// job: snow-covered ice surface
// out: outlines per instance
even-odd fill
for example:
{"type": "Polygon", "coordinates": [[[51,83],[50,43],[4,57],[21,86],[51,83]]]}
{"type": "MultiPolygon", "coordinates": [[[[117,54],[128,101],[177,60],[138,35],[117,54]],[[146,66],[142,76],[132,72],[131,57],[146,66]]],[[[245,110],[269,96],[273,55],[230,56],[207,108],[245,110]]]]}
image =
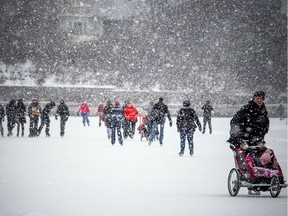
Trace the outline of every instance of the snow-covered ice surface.
{"type": "MultiPolygon", "coordinates": [[[[287,216],[287,189],[282,189],[279,197],[272,199],[269,192],[262,192],[260,196],[248,196],[246,188],[241,188],[239,194],[235,197],[230,196],[227,189],[227,177],[230,169],[234,167],[233,155],[226,142],[229,134],[229,118],[212,118],[213,134],[202,134],[198,131],[194,134],[195,150],[195,155],[191,158],[187,150],[182,158],[178,156],[179,148],[179,136],[176,130],[174,117],[172,129],[167,125],[165,129],[164,145],[160,147],[158,143],[154,143],[149,147],[146,141],[141,141],[138,133],[133,140],[126,139],[122,148],[117,142],[113,147],[107,138],[104,126],[98,127],[98,117],[91,117],[91,127],[82,126],[81,117],[71,117],[67,123],[65,138],[59,136],[60,130],[58,121],[51,117],[51,138],[45,138],[44,128],[39,138],[28,138],[28,124],[26,124],[25,138],[9,137],[0,138],[0,216],[7,216],[143,216],[187,216],[214,215],[229,216],[246,215],[263,216],[267,215],[287,216]]],[[[271,125],[269,133],[266,137],[267,146],[273,149],[287,179],[287,123],[278,119],[271,119],[271,125]]],[[[4,122],[6,135],[6,122],[4,122]]]]}

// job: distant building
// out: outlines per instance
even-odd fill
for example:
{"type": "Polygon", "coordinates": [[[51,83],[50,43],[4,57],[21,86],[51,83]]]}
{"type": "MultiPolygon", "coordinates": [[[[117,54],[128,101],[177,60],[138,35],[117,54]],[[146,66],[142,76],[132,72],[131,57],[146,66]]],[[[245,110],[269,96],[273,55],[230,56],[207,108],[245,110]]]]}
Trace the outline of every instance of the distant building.
{"type": "Polygon", "coordinates": [[[73,42],[77,43],[86,41],[97,40],[101,38],[103,34],[103,20],[100,15],[100,13],[90,1],[88,0],[79,1],[75,0],[71,0],[67,1],[63,0],[59,0],[59,9],[57,15],[59,19],[60,23],[60,30],[65,32],[73,42]]]}

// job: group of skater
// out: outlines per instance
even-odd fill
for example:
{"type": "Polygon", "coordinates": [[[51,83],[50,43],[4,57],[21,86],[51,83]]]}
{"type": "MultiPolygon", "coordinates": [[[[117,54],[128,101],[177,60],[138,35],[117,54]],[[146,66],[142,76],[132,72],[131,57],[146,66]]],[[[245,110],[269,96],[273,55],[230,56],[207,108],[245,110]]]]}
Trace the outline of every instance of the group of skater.
{"type": "MultiPolygon", "coordinates": [[[[116,135],[120,145],[123,145],[123,141],[128,138],[133,138],[137,129],[141,136],[145,137],[149,145],[156,141],[162,146],[164,142],[164,127],[167,119],[171,128],[172,126],[172,119],[168,107],[164,102],[163,96],[156,103],[150,102],[148,106],[143,107],[145,114],[139,112],[130,101],[126,100],[122,106],[119,101],[113,102],[109,99],[106,104],[99,103],[96,115],[99,117],[99,127],[103,122],[107,129],[107,136],[111,141],[112,146],[116,143],[116,135]],[[140,120],[139,127],[136,128],[136,122],[140,120]]],[[[243,106],[232,118],[229,142],[232,150],[238,147],[243,140],[248,140],[252,145],[260,141],[264,142],[264,135],[268,132],[269,124],[268,113],[264,103],[265,93],[262,91],[257,91],[247,105],[243,106]]],[[[36,137],[40,135],[43,128],[46,126],[45,131],[47,137],[50,137],[50,112],[57,105],[52,101],[46,104],[42,109],[37,99],[34,98],[27,109],[21,98],[17,101],[13,99],[4,107],[0,104],[0,128],[1,136],[4,136],[3,124],[5,113],[7,116],[7,126],[8,132],[7,136],[13,136],[12,130],[17,124],[17,136],[24,136],[24,126],[26,122],[26,111],[29,118],[29,137],[36,137]],[[39,120],[41,120],[39,128],[39,120]]],[[[211,120],[213,111],[213,107],[208,99],[201,108],[203,111],[203,124],[201,125],[196,110],[192,108],[189,100],[184,100],[182,106],[177,112],[176,121],[177,132],[179,132],[180,142],[180,156],[184,155],[186,139],[188,143],[189,153],[193,157],[194,151],[193,135],[197,128],[204,134],[206,131],[206,124],[211,135],[212,131],[212,127],[211,120]]],[[[60,100],[55,116],[56,120],[60,115],[60,136],[64,137],[65,131],[65,125],[70,115],[70,111],[64,100],[60,100]]],[[[81,115],[83,126],[90,126],[89,115],[90,117],[90,109],[88,104],[85,100],[76,112],[77,115],[81,115]]]]}
{"type": "MultiPolygon", "coordinates": [[[[141,135],[141,140],[145,137],[149,145],[158,140],[161,147],[164,142],[164,129],[166,120],[168,120],[170,128],[172,125],[172,119],[168,107],[164,102],[163,96],[155,103],[151,101],[148,106],[144,107],[145,114],[139,114],[139,112],[130,101],[125,101],[122,106],[117,100],[114,104],[109,99],[104,106],[101,102],[98,106],[97,114],[99,118],[99,126],[101,126],[103,122],[107,128],[107,137],[111,140],[111,144],[114,145],[116,141],[116,134],[120,145],[123,145],[123,140],[129,137],[133,139],[136,129],[141,135]],[[139,118],[140,122],[138,127],[136,128],[136,124],[139,118]]],[[[189,100],[185,100],[182,107],[178,112],[176,120],[177,131],[180,133],[180,150],[179,155],[183,156],[185,148],[186,138],[188,143],[190,156],[193,156],[194,150],[193,135],[197,127],[204,135],[206,127],[206,124],[208,124],[210,135],[212,132],[212,127],[211,120],[213,108],[208,99],[202,108],[204,112],[203,125],[203,130],[196,111],[192,108],[189,100]]],[[[86,121],[84,116],[82,116],[84,127],[86,121]]],[[[81,113],[81,109],[78,109],[79,113],[81,113]]]]}
{"type": "MultiPolygon", "coordinates": [[[[143,107],[145,114],[139,112],[137,108],[129,101],[125,101],[122,106],[119,101],[113,102],[109,99],[106,104],[99,103],[96,115],[99,117],[99,127],[104,124],[107,130],[107,136],[113,146],[116,142],[116,135],[120,145],[123,146],[123,141],[128,138],[133,139],[137,130],[141,134],[141,138],[146,138],[149,146],[154,142],[158,141],[161,147],[164,142],[164,127],[167,119],[171,128],[173,124],[168,107],[164,102],[163,96],[156,103],[150,102],[148,106],[143,107]],[[136,128],[136,122],[140,120],[139,127],[136,128]]],[[[253,95],[251,100],[237,111],[230,121],[230,129],[228,143],[233,152],[240,148],[244,151],[247,151],[247,155],[257,162],[257,158],[249,153],[249,146],[262,146],[261,155],[258,159],[258,166],[262,166],[266,168],[277,169],[277,162],[274,158],[273,151],[265,147],[265,136],[268,132],[270,123],[267,110],[264,102],[266,94],[262,91],[256,91],[253,95]]],[[[0,104],[0,128],[1,136],[4,136],[3,123],[5,114],[7,117],[7,126],[8,132],[7,136],[13,136],[12,130],[17,123],[17,136],[24,136],[24,126],[26,122],[26,112],[28,113],[29,121],[29,137],[38,137],[45,125],[45,133],[48,138],[50,135],[50,112],[57,105],[52,101],[46,104],[42,109],[37,99],[33,99],[27,109],[22,99],[17,100],[11,99],[5,108],[0,104]],[[42,122],[38,128],[39,118],[42,122]]],[[[212,127],[211,120],[213,112],[213,107],[208,99],[201,108],[203,111],[203,122],[202,126],[194,107],[193,109],[189,100],[184,100],[181,108],[177,111],[176,122],[177,133],[179,131],[180,145],[180,149],[179,156],[183,157],[185,150],[186,139],[188,144],[189,153],[192,157],[194,153],[194,146],[193,139],[194,133],[197,129],[204,134],[206,131],[206,125],[208,125],[209,134],[212,134],[212,127]]],[[[57,120],[60,115],[60,136],[64,137],[65,129],[65,125],[70,115],[70,111],[64,100],[60,100],[55,116],[57,120]]],[[[85,100],[76,112],[77,116],[81,115],[83,126],[90,126],[89,115],[90,117],[90,109],[88,104],[85,100]]],[[[250,194],[259,194],[259,190],[255,192],[253,188],[248,189],[250,194]]],[[[282,106],[279,110],[283,112],[282,106]]],[[[281,114],[281,121],[283,117],[281,114]]]]}
{"type": "MultiPolygon", "coordinates": [[[[45,131],[47,137],[50,137],[50,112],[56,105],[54,101],[49,102],[45,105],[43,110],[40,104],[36,98],[34,98],[27,108],[22,99],[18,99],[17,102],[15,99],[11,99],[5,108],[0,103],[0,126],[1,136],[4,137],[4,130],[3,123],[5,115],[7,116],[7,128],[8,132],[7,136],[13,136],[13,130],[17,124],[17,137],[24,137],[24,132],[26,121],[26,112],[29,118],[29,137],[38,137],[41,133],[42,129],[46,126],[45,131]]],[[[65,128],[66,122],[70,115],[69,109],[64,100],[61,99],[57,108],[55,116],[56,120],[60,115],[60,136],[64,136],[65,132],[65,128]]]]}
{"type": "Polygon", "coordinates": [[[136,129],[136,124],[138,120],[139,111],[134,106],[131,102],[127,101],[124,102],[124,106],[123,104],[122,107],[119,101],[115,101],[113,104],[109,99],[105,105],[101,104],[98,105],[97,115],[99,116],[99,126],[101,126],[101,122],[105,122],[104,123],[107,129],[107,137],[111,140],[111,144],[114,145],[116,141],[116,133],[117,135],[119,144],[123,146],[123,139],[127,139],[129,137],[133,139],[136,129]]]}

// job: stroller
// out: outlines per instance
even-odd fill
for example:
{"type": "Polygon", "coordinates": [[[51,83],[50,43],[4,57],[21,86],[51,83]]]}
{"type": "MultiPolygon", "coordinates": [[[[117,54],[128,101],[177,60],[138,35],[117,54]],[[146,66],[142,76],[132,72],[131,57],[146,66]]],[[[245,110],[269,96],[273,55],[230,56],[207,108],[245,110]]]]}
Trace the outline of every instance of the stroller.
{"type": "Polygon", "coordinates": [[[234,154],[235,168],[232,168],[228,176],[228,191],[231,196],[236,196],[242,186],[248,188],[249,192],[253,191],[257,193],[254,194],[260,195],[260,191],[270,191],[271,196],[275,198],[280,194],[282,188],[286,188],[287,184],[285,183],[284,178],[281,167],[278,163],[273,151],[274,150],[268,149],[264,146],[250,146],[246,145],[245,147],[235,149],[234,154]],[[262,158],[262,154],[269,152],[270,156],[270,160],[268,164],[264,166],[261,164],[262,158]]]}
{"type": "Polygon", "coordinates": [[[101,127],[101,122],[105,122],[104,108],[103,104],[100,103],[98,106],[98,109],[96,115],[98,115],[99,119],[99,127],[101,127]]]}
{"type": "Polygon", "coordinates": [[[150,132],[149,127],[149,121],[147,117],[147,115],[140,115],[140,124],[138,128],[137,129],[140,135],[140,139],[142,142],[143,138],[145,138],[147,142],[148,141],[150,132]]]}

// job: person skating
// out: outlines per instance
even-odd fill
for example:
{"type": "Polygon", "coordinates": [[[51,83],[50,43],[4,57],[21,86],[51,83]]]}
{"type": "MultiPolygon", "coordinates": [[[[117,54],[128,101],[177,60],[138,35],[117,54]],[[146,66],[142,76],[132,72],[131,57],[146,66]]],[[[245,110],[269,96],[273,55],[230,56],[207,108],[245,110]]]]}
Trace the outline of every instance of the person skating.
{"type": "Polygon", "coordinates": [[[212,126],[211,121],[213,108],[212,105],[211,105],[209,100],[208,99],[204,105],[203,105],[201,109],[204,111],[203,118],[203,129],[202,133],[204,134],[206,129],[206,125],[208,122],[209,132],[211,135],[212,131],[212,126]]]}
{"type": "Polygon", "coordinates": [[[109,139],[111,138],[111,115],[110,111],[112,106],[113,106],[110,100],[109,99],[104,107],[103,112],[104,116],[104,120],[106,128],[108,140],[109,139]]]}
{"type": "MultiPolygon", "coordinates": [[[[127,139],[129,135],[129,127],[130,129],[129,125],[130,127],[129,121],[125,118],[124,117],[122,123],[123,135],[124,139],[127,139]]],[[[124,104],[123,105],[123,110],[125,110],[125,109],[130,102],[128,101],[130,100],[125,100],[124,104]]],[[[125,116],[125,113],[124,114],[125,116]]]]}
{"type": "Polygon", "coordinates": [[[8,132],[7,136],[11,136],[13,135],[12,131],[15,126],[17,118],[16,120],[17,111],[16,102],[14,99],[11,99],[9,103],[6,106],[7,123],[7,126],[8,132]]]}
{"type": "Polygon", "coordinates": [[[164,134],[164,129],[166,117],[166,115],[169,121],[169,126],[172,127],[172,120],[170,114],[170,113],[166,104],[164,104],[162,96],[161,98],[160,96],[159,100],[154,106],[150,114],[149,115],[149,122],[150,120],[152,125],[151,132],[149,138],[149,143],[147,144],[151,145],[155,137],[155,134],[159,124],[160,128],[159,137],[160,146],[164,145],[163,144],[164,134]]]}
{"type": "Polygon", "coordinates": [[[194,133],[197,127],[197,125],[200,132],[202,130],[201,125],[201,124],[195,110],[194,109],[190,107],[190,101],[186,99],[183,103],[183,107],[179,110],[177,117],[176,123],[177,127],[177,130],[180,134],[180,151],[178,155],[183,156],[185,149],[185,145],[186,139],[187,139],[189,147],[189,152],[192,157],[194,153],[194,146],[193,139],[194,133]]]}
{"type": "Polygon", "coordinates": [[[50,137],[50,118],[49,116],[51,111],[55,106],[55,102],[52,101],[50,102],[49,103],[45,105],[44,109],[42,111],[40,116],[41,122],[40,126],[37,131],[37,136],[39,136],[40,135],[42,130],[45,125],[46,125],[45,131],[46,135],[46,137],[50,137]]]}
{"type": "Polygon", "coordinates": [[[117,134],[118,140],[120,145],[123,145],[123,141],[121,129],[123,118],[124,120],[124,114],[123,109],[118,101],[116,101],[115,104],[115,106],[111,107],[110,111],[111,115],[111,144],[114,145],[116,140],[116,131],[117,129],[117,134]]]}
{"type": "Polygon", "coordinates": [[[39,120],[39,118],[41,114],[42,109],[37,99],[33,99],[31,104],[29,105],[28,110],[28,115],[30,120],[29,127],[29,137],[33,137],[37,136],[37,132],[39,120]]]}
{"type": "Polygon", "coordinates": [[[84,126],[86,126],[86,122],[89,127],[90,125],[89,117],[90,113],[90,109],[86,101],[84,101],[80,106],[77,112],[77,116],[78,115],[80,114],[82,117],[82,121],[84,126]]]}
{"type": "Polygon", "coordinates": [[[0,133],[3,138],[4,136],[4,130],[3,123],[5,119],[5,110],[2,104],[0,104],[0,133]]]}
{"type": "Polygon", "coordinates": [[[138,110],[131,104],[133,103],[128,103],[124,109],[124,114],[126,122],[127,120],[128,134],[131,139],[134,137],[135,131],[137,120],[138,114],[138,110]]]}
{"type": "Polygon", "coordinates": [[[281,102],[279,106],[276,111],[279,113],[280,119],[280,120],[284,120],[285,118],[285,108],[282,102],[281,102]]]}
{"type": "Polygon", "coordinates": [[[16,104],[17,109],[17,113],[16,117],[17,121],[16,120],[17,124],[17,137],[18,137],[20,133],[20,129],[21,131],[21,135],[23,138],[24,134],[25,128],[24,126],[26,122],[26,118],[25,114],[27,110],[26,106],[23,102],[23,99],[18,99],[17,106],[16,104]]]}
{"type": "Polygon", "coordinates": [[[64,100],[62,100],[64,99],[60,100],[60,103],[58,107],[57,108],[55,117],[56,121],[58,118],[58,114],[60,117],[60,136],[63,137],[65,133],[65,128],[66,122],[67,122],[70,115],[70,111],[64,100]]]}

